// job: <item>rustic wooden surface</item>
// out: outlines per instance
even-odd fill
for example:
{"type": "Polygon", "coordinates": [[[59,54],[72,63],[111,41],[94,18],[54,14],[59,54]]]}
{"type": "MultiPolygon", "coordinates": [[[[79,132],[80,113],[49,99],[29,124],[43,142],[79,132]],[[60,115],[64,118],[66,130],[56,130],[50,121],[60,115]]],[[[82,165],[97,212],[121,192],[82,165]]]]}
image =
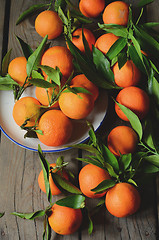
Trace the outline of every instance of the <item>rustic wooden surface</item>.
{"type": "MultiPolygon", "coordinates": [[[[40,191],[38,185],[37,180],[41,167],[37,153],[24,149],[16,145],[9,140],[1,133],[0,156],[0,212],[6,211],[4,217],[0,219],[0,239],[7,240],[31,240],[38,240],[42,239],[43,227],[42,219],[38,219],[34,221],[24,220],[9,214],[14,211],[23,212],[32,212],[47,207],[48,203],[45,194],[40,191]]],[[[159,179],[152,178],[146,185],[145,189],[142,189],[142,205],[139,212],[128,218],[119,219],[112,216],[104,209],[94,217],[94,233],[89,237],[87,230],[84,226],[80,231],[70,236],[61,236],[52,232],[52,240],[64,239],[67,240],[76,240],[97,239],[102,240],[106,239],[111,240],[126,239],[137,240],[154,240],[159,239],[159,227],[158,223],[159,205],[159,179]]],[[[41,40],[34,29],[34,16],[26,20],[16,27],[15,23],[20,13],[30,6],[40,2],[37,0],[0,0],[0,57],[4,56],[7,50],[12,48],[12,59],[23,54],[15,37],[16,34],[30,44],[32,48],[35,48],[41,40]]],[[[69,168],[77,175],[81,165],[75,159],[80,153],[75,149],[60,153],[46,154],[46,157],[50,163],[55,162],[58,156],[63,155],[66,161],[70,161],[69,168]]],[[[159,7],[159,1],[155,0],[154,3],[147,7],[147,16],[148,20],[159,21],[158,11],[159,7]]],[[[108,131],[108,127],[111,128],[113,124],[108,115],[102,128],[103,131],[108,131]]],[[[63,41],[59,38],[51,44],[55,45],[58,44],[63,45],[63,41]]],[[[128,1],[134,5],[139,1],[128,1]]],[[[93,202],[89,200],[90,206],[93,202]]],[[[112,110],[108,109],[108,113],[112,110]]],[[[58,196],[53,199],[58,199],[58,196]]]]}

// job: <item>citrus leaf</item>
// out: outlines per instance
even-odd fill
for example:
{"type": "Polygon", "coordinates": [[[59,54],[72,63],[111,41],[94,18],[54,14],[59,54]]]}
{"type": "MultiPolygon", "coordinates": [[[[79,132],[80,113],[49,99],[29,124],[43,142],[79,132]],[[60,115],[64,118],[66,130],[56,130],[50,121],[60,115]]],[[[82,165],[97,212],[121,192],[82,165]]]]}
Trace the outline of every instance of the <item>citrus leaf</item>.
{"type": "Polygon", "coordinates": [[[77,160],[92,164],[101,168],[104,168],[102,164],[98,161],[93,159],[91,156],[86,156],[90,158],[76,158],[77,160]]]}
{"type": "Polygon", "coordinates": [[[116,24],[98,24],[99,27],[103,30],[109,33],[113,33],[115,35],[119,37],[127,38],[128,32],[127,28],[124,27],[116,24]]]}
{"type": "Polygon", "coordinates": [[[92,94],[92,93],[85,88],[81,87],[71,87],[67,86],[67,88],[63,91],[64,93],[71,92],[75,94],[81,93],[92,94]]]}
{"type": "Polygon", "coordinates": [[[141,25],[147,28],[151,28],[155,27],[159,25],[159,22],[147,22],[149,23],[145,23],[141,25]]]}
{"type": "Polygon", "coordinates": [[[16,37],[20,44],[24,55],[27,60],[29,57],[33,52],[32,48],[25,42],[19,37],[17,35],[16,37]]]}
{"type": "Polygon", "coordinates": [[[19,86],[19,84],[13,80],[10,76],[11,75],[7,75],[4,77],[0,77],[0,86],[3,85],[15,85],[19,86]]]}
{"type": "Polygon", "coordinates": [[[54,9],[57,13],[59,9],[59,8],[64,9],[66,8],[66,1],[64,0],[55,0],[54,5],[54,9]]]}
{"type": "Polygon", "coordinates": [[[46,159],[45,158],[42,152],[40,145],[38,145],[38,152],[39,156],[43,171],[44,178],[46,191],[47,197],[49,202],[51,203],[52,198],[50,186],[49,179],[50,169],[50,165],[46,159]]]}
{"type": "Polygon", "coordinates": [[[143,132],[141,123],[137,115],[129,109],[123,105],[116,102],[116,103],[127,117],[129,120],[132,127],[136,132],[138,134],[140,141],[142,138],[143,132]]]}
{"type": "Polygon", "coordinates": [[[44,224],[43,239],[44,240],[50,240],[51,238],[51,228],[48,221],[48,218],[45,214],[44,224]]]}
{"type": "Polygon", "coordinates": [[[1,213],[0,214],[0,218],[2,218],[4,216],[5,212],[1,213]]]}
{"type": "Polygon", "coordinates": [[[154,138],[153,134],[154,136],[153,131],[153,124],[151,120],[152,119],[147,119],[145,120],[144,133],[143,138],[143,142],[147,144],[147,146],[154,150],[155,150],[154,138]]]}
{"type": "Polygon", "coordinates": [[[136,186],[137,188],[137,183],[132,179],[128,179],[128,183],[130,183],[136,186]]]}
{"type": "Polygon", "coordinates": [[[148,4],[152,3],[154,0],[140,0],[138,4],[137,3],[137,7],[143,7],[148,4]]]}
{"type": "Polygon", "coordinates": [[[79,209],[84,207],[85,205],[85,197],[81,195],[72,195],[74,196],[69,196],[64,198],[57,201],[56,202],[57,205],[63,206],[75,209],[79,209]]]}
{"type": "Polygon", "coordinates": [[[92,189],[90,190],[96,193],[95,194],[104,192],[108,189],[116,185],[116,182],[114,180],[108,179],[109,180],[105,180],[101,182],[98,186],[92,189]]]}
{"type": "Polygon", "coordinates": [[[69,20],[68,20],[60,6],[58,8],[58,14],[64,25],[68,26],[69,22],[69,20]]]}
{"type": "Polygon", "coordinates": [[[61,73],[59,69],[58,68],[56,69],[53,68],[48,66],[42,65],[38,66],[46,73],[49,78],[50,79],[54,82],[59,86],[61,85],[60,78],[61,80],[61,73]]]}
{"type": "Polygon", "coordinates": [[[61,186],[59,187],[65,190],[70,193],[77,194],[81,194],[81,191],[75,186],[70,182],[67,180],[61,177],[59,174],[51,172],[51,177],[52,175],[53,180],[57,186],[61,186]]]}
{"type": "Polygon", "coordinates": [[[150,174],[157,173],[159,172],[159,167],[157,167],[151,163],[147,161],[146,163],[145,160],[143,165],[142,163],[142,166],[140,170],[142,173],[150,174]]]}
{"type": "Polygon", "coordinates": [[[17,25],[23,21],[24,19],[28,17],[36,11],[42,8],[49,6],[49,4],[43,3],[39,4],[37,4],[33,5],[23,12],[18,18],[16,22],[16,26],[17,25]]]}
{"type": "Polygon", "coordinates": [[[155,77],[153,75],[152,77],[150,76],[148,80],[148,86],[149,94],[152,95],[155,100],[155,101],[159,107],[159,93],[158,95],[159,91],[159,83],[155,77]]]}
{"type": "Polygon", "coordinates": [[[114,79],[114,75],[110,67],[110,63],[108,59],[106,57],[101,51],[94,47],[93,48],[93,61],[99,73],[101,73],[106,80],[113,86],[110,87],[115,88],[114,79]]]}
{"type": "Polygon", "coordinates": [[[72,145],[69,147],[76,148],[80,149],[85,150],[93,154],[99,155],[97,154],[99,153],[97,149],[90,145],[86,144],[78,144],[76,145],[72,145]]]}
{"type": "Polygon", "coordinates": [[[159,155],[152,155],[148,156],[146,156],[142,159],[146,161],[147,161],[152,164],[159,168],[159,155]]]}
{"type": "Polygon", "coordinates": [[[31,213],[24,213],[12,212],[11,214],[19,217],[25,219],[29,220],[33,220],[37,218],[37,217],[41,217],[45,215],[45,210],[41,210],[31,213]]]}
{"type": "Polygon", "coordinates": [[[40,65],[41,57],[42,55],[48,38],[47,34],[43,39],[39,46],[37,48],[30,56],[28,59],[26,69],[27,67],[27,76],[30,77],[32,73],[33,70],[37,70],[38,68],[39,63],[40,65]]]}
{"type": "Polygon", "coordinates": [[[71,9],[70,11],[72,18],[75,18],[79,20],[77,21],[80,21],[82,23],[88,24],[92,23],[92,20],[89,18],[83,15],[79,10],[80,9],[71,9]]]}
{"type": "Polygon", "coordinates": [[[32,77],[33,79],[37,78],[35,79],[40,79],[44,80],[44,76],[43,78],[42,74],[35,70],[33,70],[32,73],[32,77]]]}
{"type": "Polygon", "coordinates": [[[111,47],[107,53],[106,56],[111,60],[117,56],[124,48],[127,44],[127,40],[124,38],[119,38],[111,47]]]}
{"type": "Polygon", "coordinates": [[[128,167],[129,167],[132,160],[132,156],[131,153],[130,154],[126,154],[122,155],[121,156],[119,159],[119,160],[122,164],[124,172],[128,167]]]}
{"type": "Polygon", "coordinates": [[[33,79],[29,79],[29,83],[33,84],[33,85],[38,87],[45,88],[55,87],[55,85],[47,81],[41,79],[37,79],[31,78],[33,79]]]}
{"type": "Polygon", "coordinates": [[[140,59],[143,63],[144,65],[143,58],[141,51],[140,45],[136,39],[133,35],[134,34],[129,33],[129,40],[130,38],[132,42],[136,51],[136,52],[138,55],[140,59]]]}
{"type": "Polygon", "coordinates": [[[127,58],[127,54],[124,52],[122,52],[118,54],[118,66],[120,70],[123,66],[124,66],[128,59],[127,58]]]}
{"type": "Polygon", "coordinates": [[[1,76],[5,76],[7,74],[8,70],[8,66],[10,61],[10,57],[12,49],[10,49],[6,54],[3,59],[2,61],[1,76]]]}

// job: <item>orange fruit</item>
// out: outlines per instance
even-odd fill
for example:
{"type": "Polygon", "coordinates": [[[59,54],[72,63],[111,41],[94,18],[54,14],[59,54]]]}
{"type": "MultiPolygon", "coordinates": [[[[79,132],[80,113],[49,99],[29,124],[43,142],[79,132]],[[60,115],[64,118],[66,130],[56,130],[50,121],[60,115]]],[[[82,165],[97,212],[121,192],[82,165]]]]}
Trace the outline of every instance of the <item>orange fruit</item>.
{"type": "Polygon", "coordinates": [[[20,126],[25,123],[26,120],[28,120],[27,124],[25,126],[27,127],[34,126],[36,122],[40,116],[41,112],[41,106],[38,100],[32,97],[22,97],[22,98],[15,102],[13,109],[12,115],[13,113],[13,119],[15,120],[16,124],[20,126]]]}
{"type": "Polygon", "coordinates": [[[124,154],[133,153],[136,149],[136,148],[138,141],[138,137],[134,130],[131,128],[127,126],[118,126],[114,128],[113,128],[109,134],[107,140],[108,147],[111,152],[116,155],[119,156],[122,154],[124,154]]]}
{"type": "Polygon", "coordinates": [[[67,143],[72,133],[72,123],[70,119],[66,116],[59,110],[56,110],[52,109],[54,110],[49,110],[42,115],[39,121],[38,128],[40,130],[42,130],[43,134],[44,135],[37,133],[37,135],[40,141],[44,144],[48,146],[59,146],[67,143]]]}
{"type": "MultiPolygon", "coordinates": [[[[77,29],[73,32],[72,37],[72,41],[75,46],[82,52],[85,52],[84,44],[83,43],[82,32],[82,28],[78,28],[80,29],[77,29]]],[[[94,45],[96,40],[95,41],[95,36],[93,34],[89,29],[83,28],[83,32],[86,39],[88,43],[90,49],[92,52],[92,45],[94,45]]]]}
{"type": "Polygon", "coordinates": [[[122,1],[116,1],[107,5],[103,13],[103,22],[106,24],[117,24],[119,25],[126,26],[128,22],[129,10],[129,5],[126,3],[122,1]]]}
{"type": "MultiPolygon", "coordinates": [[[[64,89],[59,98],[59,105],[62,112],[68,117],[72,119],[81,119],[86,118],[93,109],[94,105],[94,100],[91,94],[83,93],[78,93],[76,94],[66,90],[67,89],[64,89]]],[[[76,87],[76,85],[72,85],[69,87],[76,87]]]]}
{"type": "Polygon", "coordinates": [[[48,39],[54,39],[61,35],[61,34],[63,30],[63,25],[62,21],[58,15],[55,11],[47,10],[42,12],[36,17],[35,22],[35,29],[38,34],[42,37],[46,37],[44,36],[48,35],[48,39]]]}
{"type": "Polygon", "coordinates": [[[49,224],[52,229],[57,233],[63,235],[68,235],[72,234],[78,230],[82,222],[82,214],[81,209],[75,209],[67,207],[54,204],[51,209],[52,214],[48,217],[49,224]]]}
{"type": "MultiPolygon", "coordinates": [[[[58,188],[54,182],[52,178],[51,173],[49,175],[49,180],[51,192],[52,195],[59,195],[61,192],[58,188]]],[[[38,183],[41,190],[45,193],[46,193],[45,183],[44,179],[43,170],[41,170],[41,172],[39,174],[38,179],[38,183]]],[[[67,180],[69,180],[68,175],[66,171],[62,169],[63,170],[60,170],[57,172],[59,175],[67,180]]],[[[50,164],[50,167],[54,168],[56,165],[56,163],[52,163],[54,164],[50,164]]],[[[53,171],[54,172],[58,171],[57,170],[57,169],[53,171]]]]}
{"type": "Polygon", "coordinates": [[[125,64],[121,69],[119,69],[118,62],[113,66],[114,79],[116,84],[120,87],[124,87],[123,88],[131,86],[135,86],[139,83],[141,76],[141,74],[139,70],[136,66],[132,61],[133,60],[128,60],[125,64]]]}
{"type": "MultiPolygon", "coordinates": [[[[52,88],[44,89],[46,88],[36,87],[35,91],[36,97],[41,104],[45,106],[49,106],[51,101],[52,96],[55,92],[56,95],[56,89],[52,88]]],[[[57,108],[59,106],[58,101],[56,102],[52,105],[50,106],[53,108],[57,108]]]]}
{"type": "Polygon", "coordinates": [[[71,85],[77,85],[82,87],[86,89],[91,92],[94,99],[94,101],[98,98],[99,94],[99,90],[98,87],[89,80],[88,79],[84,74],[78,74],[80,75],[76,75],[71,81],[71,85]]]}
{"type": "Polygon", "coordinates": [[[103,169],[92,164],[86,164],[81,170],[79,174],[79,184],[81,192],[86,196],[90,198],[99,198],[105,195],[107,191],[106,191],[102,193],[95,194],[95,192],[91,191],[94,188],[98,186],[101,182],[105,180],[110,179],[110,176],[107,171],[103,169]]]}
{"type": "Polygon", "coordinates": [[[25,57],[21,56],[22,57],[17,57],[12,60],[9,64],[8,69],[8,73],[14,81],[15,81],[21,86],[23,85],[27,77],[27,73],[26,68],[27,61],[25,57]]]}
{"type": "MultiPolygon", "coordinates": [[[[60,46],[54,46],[45,51],[42,57],[41,61],[41,65],[45,65],[54,68],[58,67],[60,70],[63,76],[67,78],[68,77],[70,76],[73,70],[73,57],[70,51],[66,47],[60,46]]],[[[44,76],[46,77],[46,75],[44,72],[44,76]]]]}
{"type": "Polygon", "coordinates": [[[81,0],[79,3],[79,8],[82,14],[87,17],[91,18],[95,18],[99,16],[102,11],[104,10],[105,4],[105,0],[81,0]]]}
{"type": "MultiPolygon", "coordinates": [[[[119,92],[116,98],[116,101],[121,104],[125,106],[135,113],[140,119],[143,119],[147,114],[149,110],[149,97],[145,91],[137,87],[132,86],[123,89],[119,92]]],[[[129,121],[125,114],[122,111],[116,103],[115,106],[115,110],[118,116],[122,119],[126,121],[129,121]]]]}
{"type": "Polygon", "coordinates": [[[95,47],[105,54],[108,52],[111,47],[111,46],[120,38],[111,33],[107,33],[102,35],[96,40],[95,47]]]}
{"type": "Polygon", "coordinates": [[[141,200],[140,197],[140,195],[138,191],[133,185],[126,183],[119,183],[115,185],[115,186],[108,190],[107,194],[106,195],[105,204],[107,209],[113,216],[118,217],[125,217],[133,214],[139,209],[141,200]]]}

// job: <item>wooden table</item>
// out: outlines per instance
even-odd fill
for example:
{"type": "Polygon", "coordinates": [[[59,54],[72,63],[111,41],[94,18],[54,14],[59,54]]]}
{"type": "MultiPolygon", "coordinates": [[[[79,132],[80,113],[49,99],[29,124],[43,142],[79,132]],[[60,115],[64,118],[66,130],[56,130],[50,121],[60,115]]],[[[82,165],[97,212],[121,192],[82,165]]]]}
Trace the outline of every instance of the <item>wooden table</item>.
{"type": "MultiPolygon", "coordinates": [[[[21,212],[32,212],[40,209],[44,209],[48,204],[45,194],[40,191],[37,180],[41,167],[38,155],[37,153],[22,148],[13,143],[1,133],[0,156],[0,212],[5,212],[5,214],[0,220],[0,239],[8,240],[15,240],[20,239],[33,240],[42,239],[43,227],[43,219],[39,219],[32,221],[20,219],[10,214],[12,211],[21,212]]],[[[110,215],[105,209],[96,215],[94,219],[94,229],[93,234],[89,236],[85,227],[80,231],[70,236],[61,236],[52,232],[52,239],[71,239],[75,240],[94,239],[102,240],[106,239],[111,240],[116,240],[120,239],[127,240],[143,240],[147,239],[152,240],[159,239],[159,227],[158,223],[159,205],[159,179],[151,178],[142,191],[142,204],[139,212],[127,218],[118,219],[110,215]]],[[[35,31],[34,26],[34,17],[27,19],[17,27],[15,23],[19,15],[31,5],[39,3],[38,0],[0,0],[0,56],[3,57],[8,49],[12,49],[11,59],[22,55],[20,46],[15,38],[15,34],[22,38],[31,45],[34,49],[41,40],[35,31]]],[[[77,175],[81,165],[74,159],[81,153],[77,149],[73,149],[60,153],[45,154],[47,160],[51,163],[56,161],[57,157],[63,155],[66,161],[70,162],[69,167],[77,175]]],[[[159,1],[156,0],[146,8],[146,13],[147,19],[153,21],[159,21],[158,8],[159,10],[159,1]]],[[[109,114],[110,109],[108,109],[108,114],[102,127],[102,131],[107,132],[111,128],[113,124],[109,114]]],[[[51,45],[64,44],[60,41],[54,40],[51,45]]],[[[130,0],[129,3],[136,4],[138,0],[130,0]]],[[[92,205],[91,199],[88,204],[92,205]]],[[[58,199],[58,196],[53,199],[58,199]]],[[[40,2],[46,2],[44,0],[40,2]]]]}

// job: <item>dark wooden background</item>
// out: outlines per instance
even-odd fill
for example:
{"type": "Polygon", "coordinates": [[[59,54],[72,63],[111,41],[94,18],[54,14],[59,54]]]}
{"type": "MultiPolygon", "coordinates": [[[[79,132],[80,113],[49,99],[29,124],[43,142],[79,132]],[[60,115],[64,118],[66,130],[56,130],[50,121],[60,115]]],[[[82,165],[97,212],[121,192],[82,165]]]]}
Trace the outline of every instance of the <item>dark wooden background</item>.
{"type": "MultiPolygon", "coordinates": [[[[48,205],[45,194],[41,192],[38,186],[37,180],[41,167],[37,153],[24,149],[16,145],[9,140],[1,133],[0,156],[0,212],[6,211],[4,217],[0,219],[0,239],[7,240],[16,240],[20,239],[25,240],[38,240],[42,239],[43,227],[43,219],[38,219],[34,221],[24,220],[9,214],[14,211],[21,212],[31,212],[46,208],[48,205]]],[[[159,226],[158,222],[159,206],[159,178],[151,178],[142,189],[142,205],[138,213],[126,218],[119,219],[112,216],[104,209],[98,213],[94,219],[94,232],[90,237],[87,232],[87,229],[84,225],[80,231],[70,236],[62,236],[55,234],[52,230],[52,240],[64,239],[69,240],[83,240],[88,239],[97,240],[129,240],[127,239],[136,240],[154,240],[159,239],[159,226]]],[[[45,0],[41,1],[35,0],[0,0],[0,54],[1,60],[7,50],[12,49],[11,59],[22,55],[22,52],[18,42],[15,38],[15,34],[22,38],[34,48],[40,43],[41,39],[34,30],[34,16],[27,19],[19,25],[15,27],[15,22],[20,14],[29,7],[40,2],[45,2],[45,0]]],[[[66,161],[70,162],[69,167],[77,176],[81,165],[74,159],[82,153],[75,149],[60,153],[46,154],[47,160],[51,163],[56,161],[57,157],[63,155],[66,161]]],[[[159,1],[156,0],[146,8],[146,16],[149,21],[159,21],[158,8],[159,10],[159,1]]],[[[102,132],[108,132],[112,128],[115,123],[110,117],[111,110],[109,106],[107,118],[101,128],[102,132]]],[[[52,45],[64,45],[64,41],[60,38],[52,42],[52,45]]],[[[139,0],[130,0],[129,3],[136,4],[139,0]]],[[[89,205],[93,206],[92,200],[89,200],[89,205]]],[[[53,198],[57,200],[58,196],[53,198]]]]}

